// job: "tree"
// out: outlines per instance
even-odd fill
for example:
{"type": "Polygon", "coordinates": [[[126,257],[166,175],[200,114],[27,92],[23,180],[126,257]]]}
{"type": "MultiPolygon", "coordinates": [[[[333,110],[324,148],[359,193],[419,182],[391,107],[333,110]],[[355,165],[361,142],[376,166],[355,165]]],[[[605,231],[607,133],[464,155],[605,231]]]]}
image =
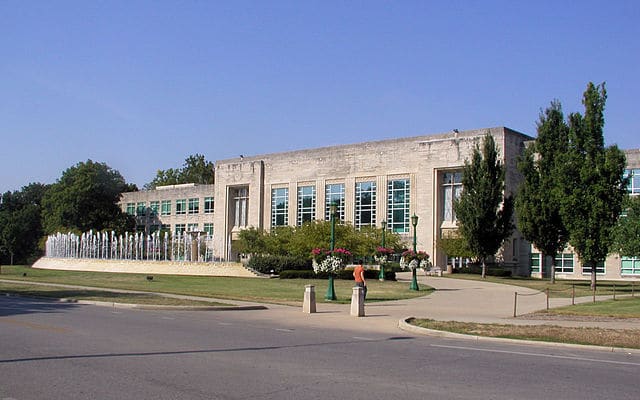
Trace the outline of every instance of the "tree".
{"type": "Polygon", "coordinates": [[[41,219],[41,201],[47,186],[39,183],[31,183],[20,191],[4,193],[1,197],[0,206],[0,264],[8,262],[12,265],[16,263],[28,263],[38,255],[39,251],[38,244],[43,234],[41,219]]]}
{"type": "Polygon", "coordinates": [[[182,168],[175,169],[171,168],[164,170],[158,170],[154,179],[149,183],[145,185],[145,189],[151,190],[158,186],[181,184],[186,183],[209,184],[213,184],[214,180],[214,163],[206,160],[204,155],[196,154],[186,158],[182,168]]]}
{"type": "Polygon", "coordinates": [[[623,174],[626,162],[624,153],[615,146],[605,148],[603,135],[604,117],[604,108],[607,96],[604,83],[597,86],[590,82],[583,96],[584,116],[578,113],[572,113],[569,118],[569,145],[563,161],[564,194],[562,194],[561,215],[570,233],[570,243],[580,258],[583,267],[591,268],[591,289],[596,290],[596,265],[605,259],[612,245],[612,232],[622,210],[622,205],[627,193],[623,174]]]}
{"type": "Polygon", "coordinates": [[[43,222],[45,233],[49,234],[61,231],[70,231],[84,232],[90,230],[114,230],[118,232],[131,231],[135,225],[134,217],[124,214],[117,204],[121,193],[128,188],[122,175],[105,164],[87,160],[65,170],[59,180],[49,188],[43,199],[43,222]]]}
{"type": "Polygon", "coordinates": [[[628,198],[625,204],[625,211],[619,219],[613,233],[613,248],[619,255],[638,257],[640,256],[640,196],[633,196],[628,198]]]}
{"type": "Polygon", "coordinates": [[[513,196],[504,196],[505,169],[498,157],[495,142],[492,136],[488,134],[483,138],[482,152],[477,144],[471,158],[471,162],[465,161],[462,180],[463,188],[461,196],[454,204],[460,234],[466,241],[472,254],[482,262],[482,278],[486,277],[486,258],[494,255],[502,245],[505,239],[510,236],[514,228],[511,220],[513,212],[513,196]]]}
{"type": "MultiPolygon", "coordinates": [[[[540,116],[537,126],[538,135],[536,141],[528,147],[518,164],[518,168],[525,180],[519,189],[515,204],[519,230],[523,233],[524,237],[542,252],[541,263],[541,270],[544,270],[544,264],[545,256],[550,256],[553,261],[558,252],[565,248],[569,238],[568,232],[561,215],[561,206],[563,189],[561,185],[565,181],[562,177],[563,159],[568,147],[568,127],[565,121],[559,101],[553,101],[550,106],[540,116]]],[[[551,283],[555,283],[555,268],[552,262],[550,278],[551,283]]]]}

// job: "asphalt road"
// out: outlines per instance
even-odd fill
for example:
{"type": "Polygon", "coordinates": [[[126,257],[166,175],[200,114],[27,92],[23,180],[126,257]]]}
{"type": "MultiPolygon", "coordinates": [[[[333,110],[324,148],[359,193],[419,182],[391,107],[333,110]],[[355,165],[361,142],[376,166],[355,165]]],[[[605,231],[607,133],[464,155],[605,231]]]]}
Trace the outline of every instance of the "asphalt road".
{"type": "Polygon", "coordinates": [[[4,297],[0,301],[0,400],[48,399],[372,399],[637,399],[640,355],[536,346],[523,346],[415,336],[399,330],[395,334],[313,327],[265,318],[269,310],[209,312],[151,311],[130,310],[4,297]]]}

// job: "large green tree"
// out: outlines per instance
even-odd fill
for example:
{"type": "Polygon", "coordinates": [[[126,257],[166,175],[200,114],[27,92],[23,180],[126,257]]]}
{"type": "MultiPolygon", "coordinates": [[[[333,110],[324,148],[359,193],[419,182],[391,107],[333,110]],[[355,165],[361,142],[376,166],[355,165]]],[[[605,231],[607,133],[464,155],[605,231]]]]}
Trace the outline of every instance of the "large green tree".
{"type": "Polygon", "coordinates": [[[570,233],[570,243],[578,255],[583,266],[591,269],[591,289],[596,290],[596,266],[598,262],[603,262],[610,251],[613,237],[612,232],[622,210],[623,201],[627,195],[623,174],[626,162],[624,153],[615,146],[605,147],[603,134],[604,120],[604,109],[607,96],[604,83],[597,86],[589,82],[582,101],[585,108],[584,116],[579,113],[572,113],[569,117],[569,146],[563,161],[564,192],[562,196],[562,217],[570,233]]]}
{"type": "Polygon", "coordinates": [[[129,231],[134,228],[135,222],[132,217],[123,213],[118,205],[121,193],[129,188],[121,174],[104,163],[87,160],[65,170],[57,182],[51,186],[45,194],[42,204],[43,208],[42,214],[45,233],[49,234],[61,231],[73,231],[84,232],[91,229],[98,230],[114,230],[118,232],[129,231]]]}
{"type": "Polygon", "coordinates": [[[558,101],[553,101],[550,106],[540,116],[537,126],[537,140],[527,147],[523,156],[518,164],[518,168],[523,175],[524,179],[517,196],[515,205],[519,229],[527,240],[534,244],[537,249],[541,251],[541,271],[544,271],[544,264],[546,256],[551,257],[550,276],[551,283],[555,283],[555,270],[553,263],[556,254],[566,246],[569,236],[567,229],[561,216],[561,205],[563,191],[562,184],[564,180],[562,176],[563,164],[563,158],[567,151],[569,129],[565,121],[561,106],[558,101]]]}
{"type": "Polygon", "coordinates": [[[504,195],[505,168],[499,159],[494,138],[488,133],[483,139],[482,150],[476,145],[470,161],[465,161],[462,180],[463,188],[461,196],[454,204],[460,234],[466,241],[471,252],[482,264],[482,277],[486,278],[486,259],[496,253],[502,245],[505,239],[509,237],[514,228],[511,220],[513,212],[513,197],[504,195]]]}
{"type": "Polygon", "coordinates": [[[182,168],[162,170],[158,170],[154,179],[145,185],[145,189],[153,189],[158,186],[181,184],[186,183],[213,184],[214,180],[214,166],[213,162],[207,161],[202,154],[191,155],[186,158],[182,168]]]}
{"type": "Polygon", "coordinates": [[[23,187],[21,191],[7,192],[1,196],[0,207],[0,263],[8,263],[12,265],[16,263],[28,263],[39,256],[38,244],[43,234],[41,219],[41,201],[47,186],[39,183],[33,183],[27,186],[23,187]]]}
{"type": "Polygon", "coordinates": [[[620,217],[614,230],[613,243],[613,250],[623,256],[640,257],[640,196],[630,196],[624,206],[625,211],[620,217]]]}

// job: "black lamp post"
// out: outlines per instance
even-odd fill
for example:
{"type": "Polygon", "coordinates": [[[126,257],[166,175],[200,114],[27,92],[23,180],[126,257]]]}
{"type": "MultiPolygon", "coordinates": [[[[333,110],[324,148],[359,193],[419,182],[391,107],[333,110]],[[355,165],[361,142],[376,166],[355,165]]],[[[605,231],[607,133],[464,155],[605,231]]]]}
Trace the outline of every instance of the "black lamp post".
{"type": "MultiPolygon", "coordinates": [[[[416,229],[418,221],[418,216],[414,214],[411,218],[411,222],[414,230],[413,241],[413,249],[414,257],[417,256],[416,243],[417,245],[417,238],[416,229]]],[[[419,289],[417,281],[416,271],[418,267],[417,265],[416,267],[412,269],[412,281],[410,286],[410,290],[413,290],[418,291],[419,289]]]]}
{"type": "MultiPolygon", "coordinates": [[[[337,209],[337,204],[333,201],[330,206],[330,219],[331,225],[330,248],[331,256],[335,248],[335,216],[337,209]]],[[[328,288],[325,297],[326,300],[338,300],[335,294],[334,283],[334,278],[332,274],[333,273],[329,273],[329,277],[328,288]]]]}
{"type": "MultiPolygon", "coordinates": [[[[385,235],[387,226],[387,222],[388,221],[385,220],[381,221],[382,235],[382,242],[381,247],[385,249],[385,235]]],[[[380,270],[378,279],[383,282],[385,279],[384,263],[380,263],[380,270]]],[[[384,256],[385,258],[386,256],[386,252],[384,256]]]]}

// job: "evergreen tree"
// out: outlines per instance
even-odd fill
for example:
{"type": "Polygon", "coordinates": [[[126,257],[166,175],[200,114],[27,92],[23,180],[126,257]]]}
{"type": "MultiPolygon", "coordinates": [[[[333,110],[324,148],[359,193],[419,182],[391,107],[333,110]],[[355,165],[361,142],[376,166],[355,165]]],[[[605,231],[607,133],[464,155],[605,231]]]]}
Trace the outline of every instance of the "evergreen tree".
{"type": "Polygon", "coordinates": [[[598,262],[603,262],[611,249],[613,229],[622,210],[622,205],[627,194],[623,174],[626,162],[624,153],[615,146],[605,148],[603,135],[604,117],[604,108],[607,96],[604,83],[597,86],[590,82],[583,96],[584,116],[578,113],[572,113],[569,118],[569,146],[563,161],[563,189],[561,215],[570,233],[570,243],[578,255],[584,268],[591,267],[591,289],[596,290],[596,266],[598,262]]]}
{"type": "Polygon", "coordinates": [[[499,160],[495,142],[492,136],[488,134],[483,138],[482,152],[477,144],[470,161],[465,161],[462,180],[463,188],[461,196],[454,204],[461,236],[465,239],[472,254],[482,262],[482,278],[486,277],[486,258],[495,255],[506,238],[510,236],[514,227],[511,221],[513,210],[513,196],[504,196],[505,168],[499,160]]]}
{"type": "Polygon", "coordinates": [[[516,211],[519,229],[527,240],[534,244],[537,249],[541,251],[541,271],[543,271],[546,256],[551,257],[550,276],[551,283],[555,283],[555,268],[553,264],[556,254],[566,246],[569,236],[560,212],[560,203],[562,199],[562,184],[564,180],[562,176],[562,159],[568,149],[568,127],[565,122],[560,103],[555,100],[540,116],[537,126],[537,140],[529,146],[518,164],[518,168],[525,179],[520,187],[516,201],[516,211]]]}

